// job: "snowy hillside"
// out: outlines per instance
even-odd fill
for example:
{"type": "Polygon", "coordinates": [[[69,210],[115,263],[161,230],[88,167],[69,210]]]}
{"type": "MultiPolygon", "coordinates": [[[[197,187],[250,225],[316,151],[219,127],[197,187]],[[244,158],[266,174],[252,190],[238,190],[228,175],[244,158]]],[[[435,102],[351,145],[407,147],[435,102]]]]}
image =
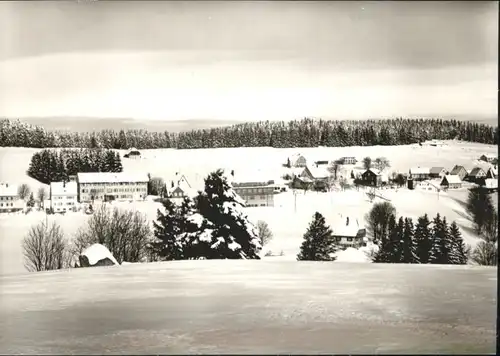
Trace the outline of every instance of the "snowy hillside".
{"type": "MultiPolygon", "coordinates": [[[[168,181],[178,171],[185,175],[194,189],[203,189],[203,177],[211,171],[220,167],[237,172],[248,172],[259,170],[273,179],[279,179],[285,168],[281,167],[291,153],[300,152],[310,161],[334,159],[344,156],[355,156],[359,160],[366,156],[376,157],[385,156],[391,161],[391,169],[406,172],[413,166],[442,166],[450,169],[457,163],[470,169],[481,154],[491,154],[497,151],[495,146],[446,141],[439,147],[427,145],[360,147],[284,149],[260,148],[247,148],[203,150],[141,150],[142,158],[137,160],[123,159],[124,172],[142,172],[161,177],[168,181]]],[[[353,191],[325,193],[303,192],[295,196],[290,192],[275,195],[275,207],[246,208],[249,218],[255,223],[259,220],[265,220],[269,225],[275,237],[264,249],[263,253],[271,250],[276,257],[270,257],[271,260],[295,260],[305,231],[315,211],[321,212],[329,223],[329,217],[340,213],[355,217],[361,221],[372,205],[366,197],[366,191],[353,191]]],[[[477,239],[459,201],[466,201],[467,190],[437,194],[431,191],[383,190],[383,195],[395,205],[398,215],[416,218],[426,213],[432,218],[438,212],[449,221],[456,220],[462,230],[466,243],[474,245],[477,239]]],[[[33,212],[28,215],[18,214],[0,214],[0,274],[26,273],[22,262],[21,242],[30,226],[45,219],[45,213],[33,212]]],[[[17,148],[0,148],[0,181],[19,183],[27,182],[33,190],[42,185],[27,176],[25,172],[35,149],[17,148]]],[[[67,213],[66,216],[54,215],[48,217],[49,221],[55,220],[60,224],[67,237],[72,237],[79,227],[83,225],[88,216],[81,213],[67,213]]],[[[151,220],[156,218],[156,212],[160,205],[149,200],[145,202],[127,203],[113,203],[113,206],[140,210],[151,220]]],[[[364,252],[348,250],[339,253],[338,261],[367,261],[364,252]]]]}

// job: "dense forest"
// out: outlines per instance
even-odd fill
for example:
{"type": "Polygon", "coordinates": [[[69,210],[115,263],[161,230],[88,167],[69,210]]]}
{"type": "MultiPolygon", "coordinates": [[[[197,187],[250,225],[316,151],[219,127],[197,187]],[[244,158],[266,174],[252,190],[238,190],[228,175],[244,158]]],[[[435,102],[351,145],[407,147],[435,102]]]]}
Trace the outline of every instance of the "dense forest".
{"type": "Polygon", "coordinates": [[[172,148],[183,149],[235,147],[274,147],[278,148],[326,146],[331,147],[352,146],[397,145],[409,144],[432,139],[456,139],[471,142],[490,144],[498,144],[498,127],[478,123],[453,120],[429,119],[401,119],[349,121],[315,120],[306,118],[287,122],[281,121],[269,121],[239,124],[225,127],[193,130],[179,133],[166,132],[151,132],[144,130],[106,130],[82,133],[59,131],[46,131],[43,127],[31,125],[18,120],[14,121],[6,119],[0,120],[0,146],[7,147],[56,148],[87,148],[128,149],[132,147],[139,149],[172,148]]]}
{"type": "Polygon", "coordinates": [[[121,172],[123,169],[119,153],[111,150],[93,149],[68,150],[64,149],[59,151],[46,149],[33,154],[27,173],[29,176],[45,184],[66,180],[72,175],[75,175],[80,172],[121,172]]]}

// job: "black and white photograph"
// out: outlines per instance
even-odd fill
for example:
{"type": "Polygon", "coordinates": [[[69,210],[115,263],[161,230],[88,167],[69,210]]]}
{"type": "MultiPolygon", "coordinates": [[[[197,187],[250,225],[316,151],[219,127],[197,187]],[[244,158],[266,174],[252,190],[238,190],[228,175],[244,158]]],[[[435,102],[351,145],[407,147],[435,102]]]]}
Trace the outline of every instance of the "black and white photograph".
{"type": "Polygon", "coordinates": [[[177,1],[65,0],[61,1],[0,1],[0,354],[72,354],[495,354],[497,350],[498,176],[498,107],[499,1],[177,1]]]}

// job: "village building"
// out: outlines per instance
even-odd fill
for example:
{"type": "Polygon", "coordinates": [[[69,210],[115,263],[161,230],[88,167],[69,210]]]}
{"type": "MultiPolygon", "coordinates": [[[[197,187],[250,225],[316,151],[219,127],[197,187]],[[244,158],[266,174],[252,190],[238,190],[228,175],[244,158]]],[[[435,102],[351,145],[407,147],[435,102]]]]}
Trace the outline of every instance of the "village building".
{"type": "Polygon", "coordinates": [[[291,167],[306,167],[307,165],[307,161],[305,157],[300,154],[297,153],[289,157],[290,168],[291,167]]]}
{"type": "Polygon", "coordinates": [[[467,170],[463,166],[459,165],[455,165],[449,174],[452,175],[457,175],[462,181],[466,178],[468,174],[467,170]]]}
{"type": "Polygon", "coordinates": [[[443,189],[458,189],[462,188],[462,181],[458,175],[446,175],[442,177],[442,179],[440,185],[443,189]]]}
{"type": "Polygon", "coordinates": [[[329,161],[327,160],[317,160],[319,161],[315,161],[314,164],[317,167],[327,165],[329,165],[329,161]]]}
{"type": "Polygon", "coordinates": [[[173,199],[182,199],[186,197],[194,198],[196,196],[197,192],[190,184],[187,179],[184,175],[179,175],[177,172],[176,176],[177,178],[171,181],[171,187],[169,193],[169,197],[173,199]]]}
{"type": "Polygon", "coordinates": [[[495,167],[491,167],[487,170],[486,175],[486,179],[497,179],[498,177],[498,171],[496,165],[495,167]]]}
{"type": "Polygon", "coordinates": [[[274,179],[271,179],[267,173],[258,170],[254,171],[246,170],[248,171],[242,172],[243,171],[234,172],[228,177],[228,181],[231,185],[235,193],[245,201],[245,207],[274,207],[274,197],[276,184],[274,179]]]}
{"type": "Polygon", "coordinates": [[[136,159],[140,158],[141,157],[141,153],[136,149],[135,148],[131,148],[128,153],[124,155],[125,158],[136,159]]]}
{"type": "Polygon", "coordinates": [[[388,177],[385,173],[373,168],[370,168],[362,173],[361,178],[361,182],[363,185],[370,186],[379,187],[384,184],[388,182],[388,177]]]}
{"type": "Polygon", "coordinates": [[[409,170],[410,177],[415,181],[419,181],[428,180],[430,177],[430,169],[427,167],[414,167],[409,170]]]}
{"type": "Polygon", "coordinates": [[[0,213],[11,212],[22,210],[24,207],[24,201],[18,197],[18,186],[13,184],[5,183],[0,183],[0,213]]]}
{"type": "Polygon", "coordinates": [[[485,178],[486,180],[486,174],[485,170],[480,167],[474,167],[468,175],[467,174],[466,180],[476,183],[484,180],[485,178]]]}
{"type": "Polygon", "coordinates": [[[495,159],[499,159],[494,155],[490,154],[484,154],[480,156],[479,160],[484,161],[490,163],[494,162],[495,159]]]}
{"type": "Polygon", "coordinates": [[[428,179],[430,180],[418,181],[414,183],[414,187],[421,190],[433,191],[437,192],[441,190],[442,188],[440,184],[441,184],[441,180],[439,179],[428,179]]]}
{"type": "MultiPolygon", "coordinates": [[[[50,198],[50,207],[53,212],[57,213],[71,211],[76,211],[78,200],[78,187],[76,182],[66,182],[50,182],[50,190],[49,194],[50,198]]],[[[46,209],[49,206],[45,206],[46,209]]]]}
{"type": "Polygon", "coordinates": [[[498,192],[498,181],[497,179],[493,179],[489,178],[484,180],[484,185],[482,186],[490,192],[498,192]]]}
{"type": "Polygon", "coordinates": [[[103,201],[124,200],[141,200],[146,198],[149,178],[146,174],[134,174],[122,172],[114,173],[102,172],[96,173],[78,173],[77,176],[79,202],[91,202],[95,200],[103,201]]]}
{"type": "Polygon", "coordinates": [[[432,178],[441,178],[445,176],[449,172],[443,167],[431,167],[430,170],[429,177],[432,178]]]}
{"type": "Polygon", "coordinates": [[[334,241],[343,248],[353,247],[354,248],[358,248],[365,245],[366,229],[360,225],[357,219],[347,216],[343,216],[339,214],[338,216],[334,218],[332,222],[328,221],[332,229],[334,241]]]}
{"type": "Polygon", "coordinates": [[[341,157],[338,161],[340,164],[345,165],[353,165],[357,163],[357,159],[354,157],[350,156],[348,157],[341,157]]]}

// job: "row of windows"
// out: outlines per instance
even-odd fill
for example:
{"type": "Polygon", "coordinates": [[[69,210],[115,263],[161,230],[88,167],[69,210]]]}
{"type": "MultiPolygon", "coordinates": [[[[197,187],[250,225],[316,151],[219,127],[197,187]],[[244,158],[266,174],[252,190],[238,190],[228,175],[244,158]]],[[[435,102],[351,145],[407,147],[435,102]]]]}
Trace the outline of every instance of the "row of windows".
{"type": "Polygon", "coordinates": [[[272,193],[273,189],[274,188],[235,188],[236,192],[239,194],[248,194],[267,193],[272,193]]]}
{"type": "Polygon", "coordinates": [[[73,196],[53,196],[53,200],[62,200],[66,198],[67,199],[76,199],[76,195],[71,195],[73,196]]]}
{"type": "Polygon", "coordinates": [[[257,204],[246,204],[247,207],[260,207],[258,206],[264,207],[267,205],[265,204],[259,204],[261,205],[257,204]]]}
{"type": "Polygon", "coordinates": [[[110,186],[117,185],[122,185],[126,186],[131,185],[140,185],[147,184],[144,182],[115,182],[111,183],[80,183],[81,186],[86,186],[84,187],[93,186],[107,186],[112,185],[110,186]]]}
{"type": "Polygon", "coordinates": [[[261,198],[259,199],[263,200],[266,200],[267,196],[265,195],[260,195],[259,197],[252,195],[245,195],[247,196],[242,196],[243,199],[248,200],[253,200],[261,198]]]}
{"type": "Polygon", "coordinates": [[[14,203],[0,203],[0,207],[6,206],[5,207],[11,206],[12,208],[13,204],[14,203]]]}
{"type": "Polygon", "coordinates": [[[3,200],[9,201],[10,200],[14,200],[14,197],[10,196],[5,196],[7,197],[2,196],[1,195],[0,200],[4,201],[3,200]]]}
{"type": "MultiPolygon", "coordinates": [[[[145,192],[148,190],[145,188],[116,188],[114,189],[108,189],[107,188],[106,193],[114,193],[133,192],[145,192]]],[[[103,193],[106,191],[103,189],[82,189],[82,193],[90,193],[92,194],[103,193]]]]}
{"type": "Polygon", "coordinates": [[[76,204],[73,202],[68,202],[64,203],[62,202],[58,202],[53,204],[55,206],[61,206],[65,205],[68,206],[72,206],[76,204]]]}

